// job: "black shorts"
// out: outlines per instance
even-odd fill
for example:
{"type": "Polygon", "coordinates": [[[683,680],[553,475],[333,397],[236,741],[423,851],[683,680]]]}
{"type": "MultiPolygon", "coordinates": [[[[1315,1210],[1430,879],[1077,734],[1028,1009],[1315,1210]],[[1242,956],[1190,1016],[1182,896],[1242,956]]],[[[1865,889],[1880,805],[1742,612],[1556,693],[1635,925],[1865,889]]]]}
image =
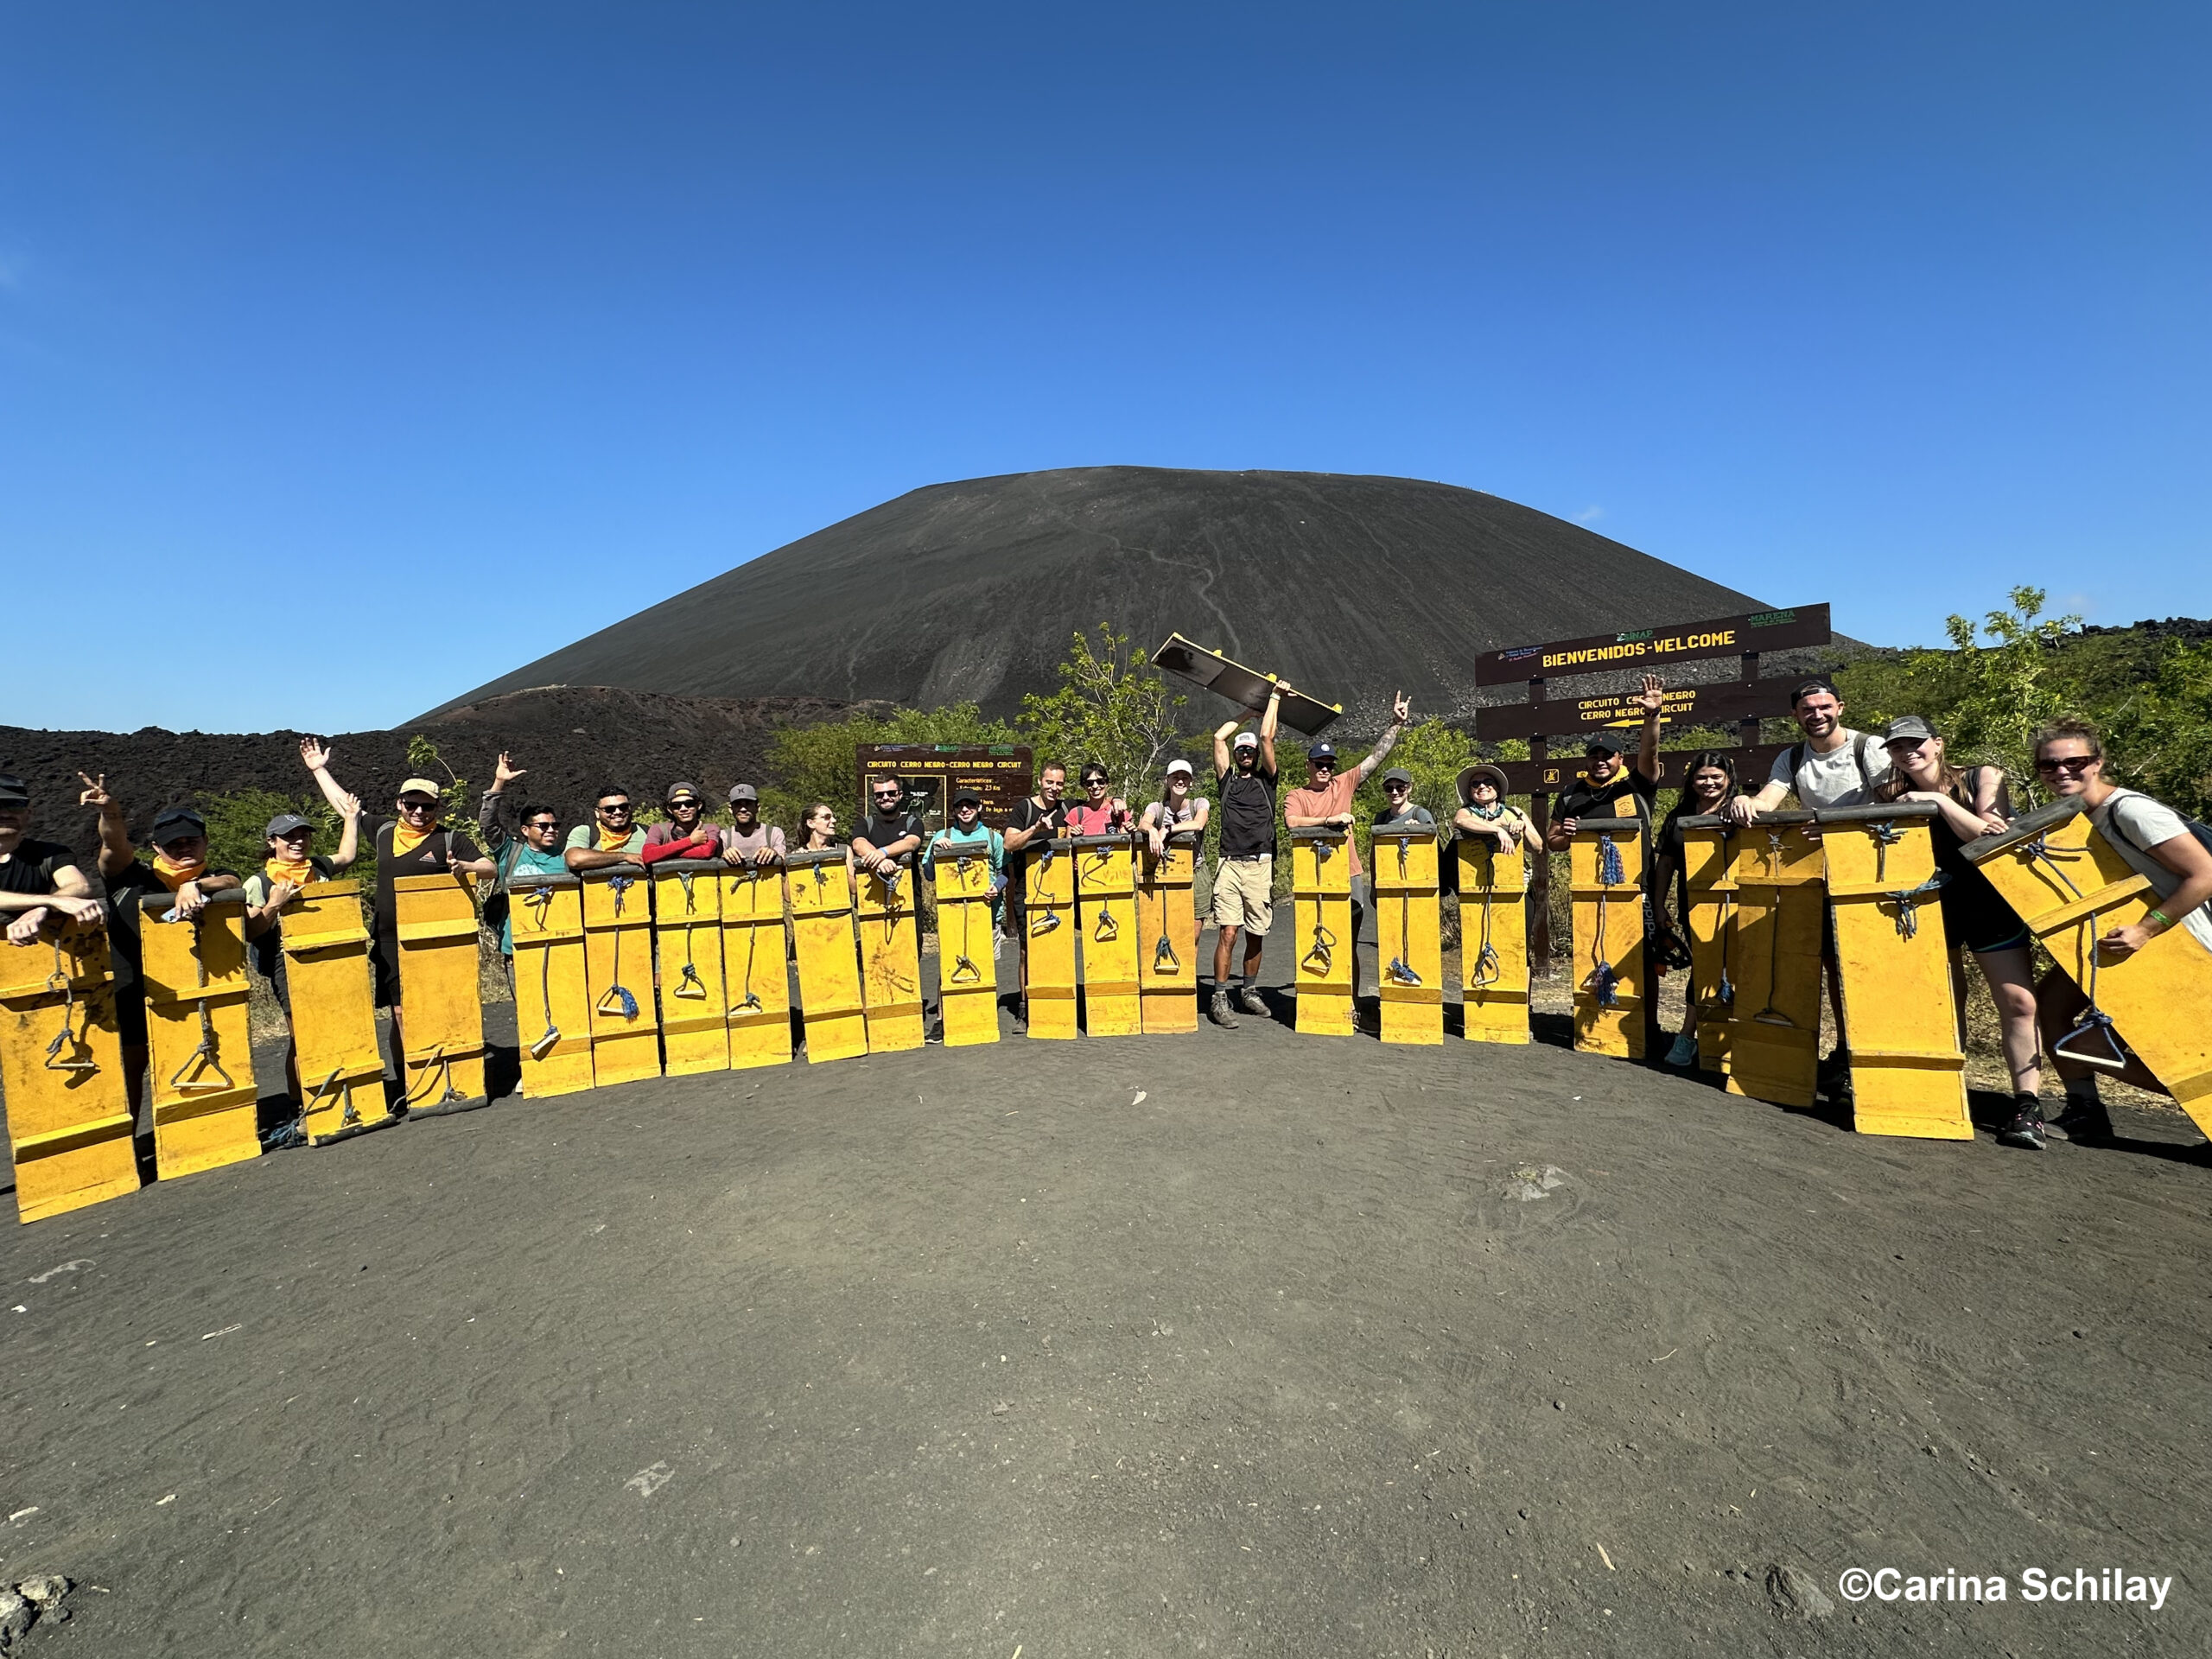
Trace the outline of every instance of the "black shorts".
{"type": "Polygon", "coordinates": [[[1980,871],[1954,871],[1938,895],[1948,944],[1979,955],[2026,946],[2031,938],[2030,930],[1980,871]]]}

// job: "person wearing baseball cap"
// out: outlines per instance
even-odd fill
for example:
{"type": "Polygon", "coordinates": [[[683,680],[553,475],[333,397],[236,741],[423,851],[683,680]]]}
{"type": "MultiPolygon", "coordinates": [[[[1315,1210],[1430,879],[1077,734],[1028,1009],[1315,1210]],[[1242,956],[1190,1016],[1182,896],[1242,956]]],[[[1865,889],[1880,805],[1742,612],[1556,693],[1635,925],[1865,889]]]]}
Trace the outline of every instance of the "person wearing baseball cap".
{"type": "Polygon", "coordinates": [[[1290,793],[1284,804],[1284,823],[1289,828],[1329,827],[1344,830],[1351,888],[1353,999],[1356,1007],[1358,1001],[1357,950],[1365,921],[1371,912],[1368,881],[1353,832],[1353,796],[1391,751],[1409,718],[1409,699],[1399,692],[1393,699],[1393,719],[1373,749],[1349,771],[1341,767],[1333,745],[1326,740],[1316,740],[1307,749],[1308,783],[1290,793]]]}
{"type": "Polygon", "coordinates": [[[531,886],[535,877],[566,874],[567,867],[561,844],[560,816],[555,807],[526,800],[518,816],[519,834],[510,833],[501,814],[508,786],[527,775],[527,769],[512,766],[510,753],[501,752],[496,759],[493,782],[481,798],[477,822],[495,866],[495,874],[486,897],[483,918],[488,927],[497,916],[501,955],[509,970],[511,987],[513,953],[512,896],[515,887],[531,886]]]}
{"type": "Polygon", "coordinates": [[[718,856],[722,849],[721,830],[706,817],[703,798],[696,785],[688,782],[677,782],[667,789],[663,802],[668,817],[647,829],[640,853],[641,861],[649,866],[669,858],[705,859],[718,856]]]}
{"type": "Polygon", "coordinates": [[[1234,1028],[1239,1024],[1230,1007],[1230,966],[1239,931],[1243,934],[1242,1005],[1245,1011],[1265,1018],[1269,1013],[1257,989],[1265,938],[1272,924],[1274,857],[1276,847],[1274,794],[1279,772],[1275,742],[1281,701],[1292,688],[1280,682],[1273,685],[1256,731],[1238,731],[1239,720],[1226,721],[1213,735],[1213,755],[1223,820],[1211,914],[1217,931],[1210,1016],[1219,1027],[1234,1028]]]}
{"type": "Polygon", "coordinates": [[[79,805],[97,808],[100,848],[98,867],[107,888],[110,907],[109,931],[117,1015],[126,1092],[135,1111],[148,1063],[149,1042],[143,968],[143,900],[159,895],[170,895],[179,918],[197,918],[213,894],[238,889],[241,884],[235,872],[209,868],[207,829],[202,815],[187,807],[170,807],[156,813],[148,838],[156,850],[150,861],[140,859],[129,835],[124,808],[106,787],[105,772],[95,778],[80,772],[79,805]]]}
{"type": "Polygon", "coordinates": [[[750,783],[741,782],[733,785],[727,795],[734,823],[721,835],[721,857],[733,867],[748,863],[760,868],[781,861],[788,851],[785,833],[780,826],[765,824],[760,818],[758,789],[750,783]]]}
{"type": "Polygon", "coordinates": [[[1374,827],[1424,828],[1435,830],[1434,817],[1427,807],[1412,799],[1413,778],[1404,768],[1394,767],[1383,772],[1381,781],[1385,800],[1371,821],[1374,827]]]}
{"type": "Polygon", "coordinates": [[[976,789],[965,785],[955,789],[950,804],[950,823],[930,837],[919,864],[925,876],[933,875],[938,857],[974,858],[979,852],[987,857],[990,880],[989,902],[994,923],[995,956],[1006,885],[1004,842],[1001,833],[983,822],[982,797],[976,789]]]}
{"type": "MultiPolygon", "coordinates": [[[[393,1054],[404,1054],[394,882],[397,878],[447,872],[480,878],[496,878],[497,868],[467,834],[439,826],[442,790],[434,780],[418,776],[404,779],[397,793],[396,817],[376,818],[369,826],[375,857],[375,883],[369,957],[373,976],[375,1005],[391,1011],[393,1054]]],[[[352,798],[329,771],[335,752],[315,736],[306,736],[301,741],[301,756],[327,801],[343,816],[352,798]]]]}
{"type": "Polygon", "coordinates": [[[1644,674],[1636,702],[1643,715],[1637,760],[1632,766],[1624,761],[1624,741],[1618,733],[1601,728],[1591,733],[1585,741],[1586,764],[1581,775],[1560,795],[1547,842],[1552,851],[1565,851],[1571,844],[1579,821],[1585,817],[1634,817],[1642,823],[1648,841],[1660,772],[1657,747],[1663,712],[1664,688],[1659,676],[1644,674]]]}
{"type": "Polygon", "coordinates": [[[63,844],[29,836],[31,799],[25,780],[14,773],[0,772],[0,916],[10,944],[27,947],[38,940],[49,925],[63,920],[82,923],[101,920],[102,910],[92,883],[78,865],[75,853],[63,844]]]}
{"type": "Polygon", "coordinates": [[[1146,804],[1140,816],[1137,827],[1148,841],[1155,859],[1164,852],[1167,836],[1179,830],[1192,830],[1203,834],[1210,821],[1210,803],[1207,798],[1192,794],[1195,772],[1191,761],[1179,756],[1167,762],[1161,797],[1146,804]]]}

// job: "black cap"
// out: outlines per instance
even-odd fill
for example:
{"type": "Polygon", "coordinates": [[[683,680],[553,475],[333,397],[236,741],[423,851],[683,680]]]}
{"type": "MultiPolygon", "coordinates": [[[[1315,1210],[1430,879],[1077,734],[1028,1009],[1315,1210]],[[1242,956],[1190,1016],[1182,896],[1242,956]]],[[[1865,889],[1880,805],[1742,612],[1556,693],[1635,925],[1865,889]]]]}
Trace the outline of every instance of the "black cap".
{"type": "Polygon", "coordinates": [[[1336,760],[1336,752],[1332,743],[1325,740],[1316,741],[1307,749],[1308,760],[1336,760]]]}
{"type": "Polygon", "coordinates": [[[1817,693],[1823,693],[1840,699],[1840,695],[1832,682],[1826,677],[1815,676],[1800,682],[1791,690],[1789,702],[1792,709],[1806,696],[1817,693]]]}
{"type": "Polygon", "coordinates": [[[1410,788],[1412,782],[1411,775],[1403,768],[1393,767],[1384,772],[1380,781],[1385,786],[1396,783],[1404,785],[1410,788]]]}
{"type": "Polygon", "coordinates": [[[728,799],[733,805],[741,802],[757,804],[759,799],[757,787],[747,783],[739,783],[732,786],[728,791],[728,799]]]}
{"type": "Polygon", "coordinates": [[[151,839],[157,847],[171,840],[206,836],[205,820],[197,812],[187,808],[169,808],[157,815],[151,829],[151,839]]]}
{"type": "Polygon", "coordinates": [[[1938,736],[1925,719],[1916,715],[1903,715],[1891,721],[1885,735],[1885,742],[1904,740],[1928,740],[1938,736]]]}
{"type": "Polygon", "coordinates": [[[1584,745],[1586,753],[1600,751],[1618,755],[1624,753],[1624,741],[1619,734],[1610,730],[1599,729],[1587,735],[1584,745]]]}
{"type": "Polygon", "coordinates": [[[286,835],[299,830],[312,828],[310,820],[296,813],[283,812],[272,817],[265,827],[264,837],[275,837],[286,835]]]}
{"type": "Polygon", "coordinates": [[[29,804],[29,796],[23,779],[11,773],[0,772],[0,806],[25,807],[29,804]]]}
{"type": "Polygon", "coordinates": [[[981,796],[974,788],[963,787],[957,790],[952,796],[951,804],[956,807],[964,803],[973,804],[980,808],[982,804],[981,796]]]}

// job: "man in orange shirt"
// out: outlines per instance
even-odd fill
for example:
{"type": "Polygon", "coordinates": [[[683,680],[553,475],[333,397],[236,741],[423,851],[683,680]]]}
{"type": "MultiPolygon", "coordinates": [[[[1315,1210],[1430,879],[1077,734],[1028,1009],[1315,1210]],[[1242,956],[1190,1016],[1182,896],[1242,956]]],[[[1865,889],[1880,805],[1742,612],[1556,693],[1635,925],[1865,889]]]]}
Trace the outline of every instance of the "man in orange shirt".
{"type": "Polygon", "coordinates": [[[1291,792],[1285,801],[1285,824],[1291,829],[1325,826],[1344,830],[1351,881],[1354,999],[1357,1000],[1357,943],[1367,911],[1367,884],[1354,835],[1352,802],[1357,789],[1390,753],[1409,717],[1409,699],[1400,692],[1394,696],[1394,719],[1372,751],[1350,771],[1339,770],[1334,746],[1324,739],[1316,741],[1308,749],[1309,781],[1306,786],[1291,792]]]}

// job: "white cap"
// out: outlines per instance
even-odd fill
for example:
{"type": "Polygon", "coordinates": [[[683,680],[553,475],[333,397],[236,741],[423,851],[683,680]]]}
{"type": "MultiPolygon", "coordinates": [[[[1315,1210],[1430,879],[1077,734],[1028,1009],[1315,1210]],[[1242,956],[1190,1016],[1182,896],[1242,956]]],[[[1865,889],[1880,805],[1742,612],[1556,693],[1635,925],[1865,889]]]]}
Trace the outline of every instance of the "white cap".
{"type": "Polygon", "coordinates": [[[1233,741],[1233,747],[1258,747],[1259,739],[1256,734],[1249,731],[1243,731],[1238,733],[1233,741]]]}
{"type": "Polygon", "coordinates": [[[1166,768],[1166,772],[1171,776],[1179,772],[1185,775],[1193,775],[1193,766],[1187,759],[1178,758],[1169,761],[1166,768]]]}

